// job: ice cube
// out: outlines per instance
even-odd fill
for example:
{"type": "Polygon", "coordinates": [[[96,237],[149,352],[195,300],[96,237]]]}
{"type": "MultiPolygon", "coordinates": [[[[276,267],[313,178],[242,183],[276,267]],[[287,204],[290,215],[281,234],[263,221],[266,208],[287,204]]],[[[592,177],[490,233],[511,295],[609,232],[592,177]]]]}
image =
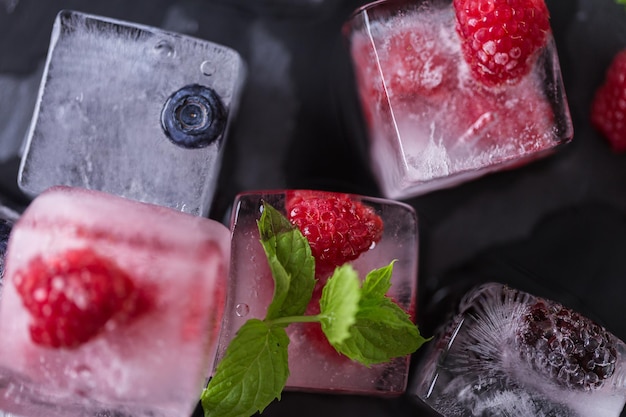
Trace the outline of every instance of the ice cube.
{"type": "Polygon", "coordinates": [[[512,83],[494,86],[482,84],[476,80],[463,56],[460,38],[456,30],[455,12],[449,0],[409,0],[397,2],[376,2],[358,9],[344,27],[350,43],[350,53],[369,141],[370,165],[385,196],[389,198],[406,198],[464,182],[487,173],[517,166],[546,155],[572,138],[572,124],[562,82],[557,52],[550,32],[529,74],[512,83]]]}
{"type": "Polygon", "coordinates": [[[211,220],[178,212],[169,208],[143,203],[96,191],[61,186],[54,187],[37,197],[15,224],[9,240],[5,281],[0,310],[0,409],[23,416],[79,417],[110,415],[121,416],[180,417],[192,414],[212,366],[224,307],[231,234],[225,226],[211,220]]]}
{"type": "MultiPolygon", "coordinates": [[[[257,228],[262,202],[266,202],[286,215],[286,201],[297,191],[278,191],[274,192],[251,192],[238,195],[235,202],[231,226],[232,239],[231,254],[231,269],[226,311],[224,318],[218,351],[218,358],[222,356],[228,344],[240,327],[250,318],[264,318],[273,295],[274,284],[257,228]]],[[[291,324],[287,329],[290,337],[289,354],[290,375],[285,389],[293,391],[326,392],[379,395],[393,395],[403,393],[406,387],[409,364],[409,357],[396,358],[389,363],[373,365],[369,368],[338,354],[326,341],[317,323],[291,324]]],[[[407,205],[393,201],[353,195],[348,196],[372,208],[383,221],[383,234],[378,243],[351,262],[362,278],[371,270],[386,266],[395,259],[389,296],[414,317],[416,305],[418,241],[416,213],[407,205]]],[[[319,302],[320,286],[317,286],[307,314],[315,314],[319,302]]],[[[331,271],[325,270],[317,277],[323,284],[331,271]]]]}
{"type": "Polygon", "coordinates": [[[211,204],[228,129],[237,109],[245,72],[243,61],[236,51],[214,43],[150,27],[65,10],[56,17],[35,113],[19,172],[19,186],[33,197],[53,185],[64,185],[99,190],[142,201],[165,206],[196,215],[207,215],[211,204]]]}
{"type": "Polygon", "coordinates": [[[416,370],[409,392],[444,416],[489,416],[552,417],[619,416],[626,402],[626,387],[624,381],[624,356],[626,352],[624,343],[600,325],[561,304],[496,283],[487,283],[467,293],[460,305],[458,312],[427,348],[416,370]]]}

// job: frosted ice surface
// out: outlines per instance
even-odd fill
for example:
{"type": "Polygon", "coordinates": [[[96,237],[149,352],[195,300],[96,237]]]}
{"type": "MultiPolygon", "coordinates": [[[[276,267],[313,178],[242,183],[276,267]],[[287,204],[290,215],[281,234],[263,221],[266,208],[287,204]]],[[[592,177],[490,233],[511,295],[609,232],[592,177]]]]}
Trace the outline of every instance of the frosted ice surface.
{"type": "Polygon", "coordinates": [[[626,388],[624,378],[625,344],[605,329],[579,314],[557,303],[491,282],[469,293],[461,303],[458,314],[454,317],[431,344],[417,370],[410,392],[445,416],[481,416],[558,417],[619,416],[626,400],[626,388]]]}
{"type": "Polygon", "coordinates": [[[157,29],[74,12],[60,12],[55,23],[35,115],[35,122],[28,138],[19,174],[19,186],[29,194],[36,195],[53,185],[69,185],[104,191],[145,202],[171,207],[184,212],[203,215],[209,210],[220,165],[224,141],[231,121],[237,109],[245,68],[240,56],[231,49],[206,41],[157,29]],[[213,89],[225,107],[228,119],[224,133],[216,140],[204,147],[191,149],[177,145],[168,138],[161,124],[162,111],[168,98],[184,87],[197,84],[213,89]]]}
{"type": "Polygon", "coordinates": [[[106,415],[142,417],[178,417],[191,415],[214,360],[224,305],[230,246],[230,232],[220,223],[155,205],[143,204],[104,193],[77,188],[55,187],[37,197],[16,223],[10,238],[0,315],[0,408],[25,417],[92,417],[106,415]],[[91,338],[74,347],[50,347],[37,342],[30,329],[37,318],[24,304],[25,296],[15,288],[16,275],[32,273],[35,260],[44,260],[50,266],[54,259],[67,260],[67,252],[86,249],[111,263],[129,277],[136,289],[145,295],[147,307],[130,320],[109,319],[91,338]]]}

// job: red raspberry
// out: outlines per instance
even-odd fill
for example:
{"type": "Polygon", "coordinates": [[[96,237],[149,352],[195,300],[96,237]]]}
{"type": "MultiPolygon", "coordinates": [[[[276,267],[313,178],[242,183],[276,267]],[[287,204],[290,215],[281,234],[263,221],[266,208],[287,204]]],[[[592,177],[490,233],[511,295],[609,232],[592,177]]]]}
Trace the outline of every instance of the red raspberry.
{"type": "Polygon", "coordinates": [[[453,0],[457,21],[457,31],[461,37],[463,53],[475,78],[487,85],[493,86],[517,80],[529,72],[539,49],[545,45],[550,28],[549,19],[549,12],[543,0],[453,0]]]}
{"type": "Polygon", "coordinates": [[[523,81],[504,90],[480,88],[460,92],[450,99],[455,106],[454,125],[449,129],[460,129],[456,136],[452,136],[456,142],[447,145],[451,148],[464,143],[482,155],[489,156],[491,164],[519,156],[526,156],[554,147],[553,135],[554,113],[543,93],[524,81],[523,81]]]}
{"type": "Polygon", "coordinates": [[[591,109],[591,123],[605,136],[613,150],[617,152],[622,152],[626,151],[626,48],[615,56],[607,71],[605,81],[598,89],[595,94],[591,109]]]}
{"type": "Polygon", "coordinates": [[[404,28],[390,37],[379,53],[381,72],[385,75],[388,94],[393,98],[415,100],[416,97],[436,97],[438,93],[445,94],[456,88],[457,69],[450,51],[445,48],[445,44],[440,38],[440,32],[436,30],[436,25],[425,22],[419,26],[404,28]]]}
{"type": "Polygon", "coordinates": [[[316,260],[316,275],[321,276],[330,272],[336,267],[356,259],[381,239],[383,230],[383,223],[381,218],[376,214],[372,208],[352,199],[348,194],[331,193],[316,191],[300,191],[288,191],[286,205],[287,217],[293,224],[297,226],[310,243],[312,253],[316,260]]]}
{"type": "Polygon", "coordinates": [[[137,289],[129,276],[112,262],[87,249],[72,249],[49,258],[36,257],[23,269],[15,274],[15,284],[25,306],[32,317],[30,332],[33,342],[42,346],[53,347],[75,348],[99,334],[110,320],[114,319],[116,323],[124,323],[146,309],[147,301],[137,289]]]}
{"type": "Polygon", "coordinates": [[[422,100],[438,105],[445,101],[457,87],[457,68],[454,49],[450,46],[452,42],[447,35],[438,29],[441,22],[421,19],[406,19],[389,31],[388,35],[376,41],[375,46],[369,37],[355,36],[352,41],[352,55],[358,70],[356,74],[360,92],[366,103],[376,103],[399,100],[412,102],[422,100]]]}

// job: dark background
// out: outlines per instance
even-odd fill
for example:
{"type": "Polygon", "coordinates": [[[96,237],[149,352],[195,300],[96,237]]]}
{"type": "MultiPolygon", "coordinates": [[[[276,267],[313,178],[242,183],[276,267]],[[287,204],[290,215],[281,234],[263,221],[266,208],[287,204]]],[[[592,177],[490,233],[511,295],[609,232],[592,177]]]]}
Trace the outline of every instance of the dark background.
{"type": "MultiPolygon", "coordinates": [[[[562,302],[597,321],[624,340],[626,333],[626,155],[615,154],[589,124],[589,106],[595,89],[600,83],[612,56],[626,45],[626,11],[611,0],[547,0],[575,130],[574,140],[554,155],[516,170],[494,174],[458,187],[407,200],[417,211],[420,227],[418,322],[424,334],[431,335],[454,307],[460,295],[479,282],[497,281],[562,302]]],[[[349,61],[340,30],[352,11],[366,2],[353,0],[323,0],[317,4],[297,6],[304,1],[286,0],[276,7],[268,0],[134,0],[80,1],[0,0],[0,76],[18,83],[35,79],[46,55],[52,23],[59,9],[72,9],[178,31],[235,48],[248,63],[249,74],[238,117],[226,145],[225,158],[215,204],[210,216],[224,222],[236,192],[255,189],[316,188],[372,195],[380,195],[363,156],[364,137],[355,101],[349,61]]],[[[408,396],[394,399],[294,393],[284,393],[282,400],[269,406],[264,416],[388,416],[431,415],[408,396]]],[[[0,164],[0,190],[5,203],[19,209],[29,202],[16,188],[17,157],[0,164]]],[[[17,108],[28,108],[33,97],[0,90],[0,131],[8,128],[10,123],[19,123],[14,116],[2,118],[17,108]]]]}

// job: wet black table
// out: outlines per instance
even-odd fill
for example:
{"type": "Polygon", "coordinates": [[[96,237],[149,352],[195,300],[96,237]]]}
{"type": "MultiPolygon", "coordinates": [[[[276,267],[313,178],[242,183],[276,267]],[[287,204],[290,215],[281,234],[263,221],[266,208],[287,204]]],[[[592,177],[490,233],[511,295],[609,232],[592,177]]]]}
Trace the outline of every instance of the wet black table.
{"type": "MultiPolygon", "coordinates": [[[[614,53],[626,46],[626,11],[611,0],[548,0],[575,131],[574,140],[556,154],[516,170],[494,174],[463,185],[407,200],[418,212],[420,232],[418,322],[427,336],[440,325],[463,293],[478,282],[497,281],[565,303],[602,324],[622,339],[626,339],[626,255],[626,155],[615,154],[589,124],[589,106],[595,88],[599,85],[614,53]]],[[[224,164],[211,217],[224,221],[236,192],[256,189],[315,188],[379,196],[379,192],[360,150],[363,138],[358,118],[350,110],[354,94],[349,64],[341,36],[342,24],[363,1],[329,0],[303,10],[291,7],[274,10],[237,5],[235,1],[197,0],[75,1],[0,0],[0,77],[18,82],[34,75],[45,58],[54,17],[60,9],[73,9],[176,31],[230,46],[239,51],[248,64],[249,74],[237,120],[226,146],[224,164]]],[[[335,416],[354,415],[378,417],[431,415],[407,396],[395,399],[294,393],[284,393],[282,401],[272,404],[263,414],[269,416],[335,416]]],[[[6,204],[22,208],[29,200],[16,187],[17,156],[0,165],[0,191],[6,204]]],[[[16,96],[10,99],[28,109],[28,97],[16,96]]]]}

